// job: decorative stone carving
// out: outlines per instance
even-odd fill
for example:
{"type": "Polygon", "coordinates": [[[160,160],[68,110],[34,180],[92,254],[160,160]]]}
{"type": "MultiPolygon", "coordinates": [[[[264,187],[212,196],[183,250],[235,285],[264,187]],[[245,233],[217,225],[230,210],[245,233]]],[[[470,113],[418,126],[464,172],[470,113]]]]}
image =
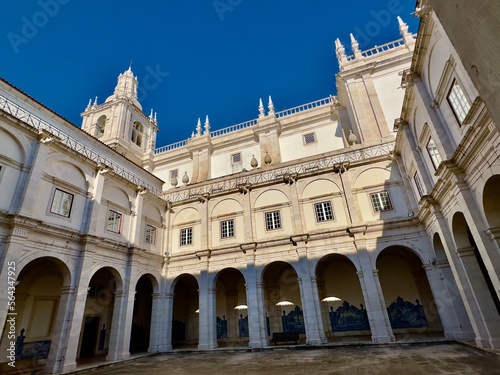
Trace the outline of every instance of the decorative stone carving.
{"type": "Polygon", "coordinates": [[[258,162],[254,155],[252,155],[252,158],[250,164],[252,168],[254,168],[258,167],[258,162]]]}
{"type": "Polygon", "coordinates": [[[183,177],[182,176],[182,181],[184,185],[187,185],[189,182],[189,178],[187,174],[187,173],[186,171],[183,177]]]}

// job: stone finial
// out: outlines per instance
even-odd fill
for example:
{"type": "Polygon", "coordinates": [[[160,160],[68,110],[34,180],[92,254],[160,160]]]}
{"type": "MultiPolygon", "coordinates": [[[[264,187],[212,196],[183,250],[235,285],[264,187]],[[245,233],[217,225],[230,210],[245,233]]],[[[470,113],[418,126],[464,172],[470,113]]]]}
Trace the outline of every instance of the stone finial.
{"type": "Polygon", "coordinates": [[[348,143],[351,145],[355,144],[356,142],[357,144],[357,138],[355,134],[354,134],[352,130],[349,130],[348,143]]]}
{"type": "Polygon", "coordinates": [[[189,178],[187,174],[187,173],[186,171],[183,177],[182,176],[182,181],[184,185],[187,185],[189,182],[189,178]]]}
{"type": "Polygon", "coordinates": [[[202,130],[201,125],[201,120],[202,119],[198,118],[196,129],[196,134],[197,136],[201,135],[202,130]]]}
{"type": "Polygon", "coordinates": [[[269,116],[270,115],[274,115],[274,106],[271,96],[269,96],[268,109],[269,116]]]}
{"type": "Polygon", "coordinates": [[[335,41],[336,53],[337,58],[339,62],[339,64],[341,64],[346,61],[347,61],[345,52],[345,48],[340,41],[340,40],[338,37],[335,41]]]}
{"type": "Polygon", "coordinates": [[[259,118],[265,117],[265,113],[263,104],[262,99],[263,98],[260,98],[259,103],[259,118]]]}
{"type": "Polygon", "coordinates": [[[207,114],[206,117],[204,127],[204,134],[210,134],[210,124],[209,117],[207,114]]]}
{"type": "Polygon", "coordinates": [[[154,122],[156,125],[157,121],[157,112],[155,112],[154,115],[154,122]]]}
{"type": "Polygon", "coordinates": [[[96,95],[93,105],[93,107],[97,106],[97,102],[98,98],[96,95]]]}
{"type": "Polygon", "coordinates": [[[266,151],[266,154],[264,158],[264,162],[266,165],[270,165],[272,163],[272,159],[270,155],[269,156],[268,151],[266,151]]]}
{"type": "Polygon", "coordinates": [[[176,187],[178,185],[178,181],[177,176],[176,176],[172,177],[172,178],[170,182],[172,187],[176,187]]]}
{"type": "Polygon", "coordinates": [[[152,121],[153,119],[153,110],[152,108],[149,116],[149,120],[152,121]]]}
{"type": "Polygon", "coordinates": [[[415,44],[415,40],[412,35],[409,31],[409,29],[408,25],[404,22],[400,16],[397,16],[399,27],[400,34],[401,34],[404,40],[405,46],[409,47],[414,44],[415,44]]]}
{"type": "Polygon", "coordinates": [[[257,168],[258,164],[258,162],[254,155],[252,155],[252,158],[250,164],[252,168],[257,168]]]}
{"type": "Polygon", "coordinates": [[[90,98],[87,106],[86,109],[90,109],[90,108],[92,104],[92,99],[90,98]]]}
{"type": "Polygon", "coordinates": [[[360,50],[359,49],[359,44],[352,33],[350,33],[351,45],[354,55],[354,56],[356,59],[361,58],[363,57],[360,50]]]}

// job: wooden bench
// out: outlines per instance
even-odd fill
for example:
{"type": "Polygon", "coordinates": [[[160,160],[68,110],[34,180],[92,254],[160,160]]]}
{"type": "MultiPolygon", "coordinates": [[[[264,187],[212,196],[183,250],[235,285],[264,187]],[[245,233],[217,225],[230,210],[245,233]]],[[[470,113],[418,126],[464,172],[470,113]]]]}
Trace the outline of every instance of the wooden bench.
{"type": "Polygon", "coordinates": [[[299,339],[299,332],[273,332],[273,336],[272,341],[276,346],[277,342],[289,342],[294,341],[295,345],[299,339]]]}

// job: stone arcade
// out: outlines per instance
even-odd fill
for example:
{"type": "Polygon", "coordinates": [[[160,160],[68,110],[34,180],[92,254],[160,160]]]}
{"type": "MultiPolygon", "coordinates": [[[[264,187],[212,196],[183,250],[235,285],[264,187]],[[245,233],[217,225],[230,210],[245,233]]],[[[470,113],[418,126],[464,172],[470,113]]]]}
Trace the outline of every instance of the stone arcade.
{"type": "Polygon", "coordinates": [[[16,312],[17,360],[44,359],[45,372],[59,373],[75,369],[78,362],[91,358],[113,361],[129,358],[130,353],[167,351],[174,348],[267,347],[278,333],[298,333],[300,342],[309,345],[365,340],[377,343],[437,337],[474,341],[479,347],[500,349],[500,197],[499,132],[430,5],[419,4],[420,27],[417,37],[409,33],[407,25],[399,18],[402,39],[362,52],[351,34],[352,55],[348,56],[338,38],[335,43],[340,70],[336,80],[338,95],[276,113],[271,97],[265,107],[261,100],[256,119],[212,132],[208,117],[197,125],[190,139],[156,149],[157,115],[145,115],[137,98],[137,80],[130,68],[119,76],[115,92],[102,103],[88,103],[80,130],[7,82],[0,80],[0,261],[0,319],[3,331],[0,349],[6,354],[10,346],[8,319],[16,312]],[[12,284],[16,289],[13,309],[7,309],[12,284]],[[8,262],[15,262],[14,280],[8,281],[8,262]]]}

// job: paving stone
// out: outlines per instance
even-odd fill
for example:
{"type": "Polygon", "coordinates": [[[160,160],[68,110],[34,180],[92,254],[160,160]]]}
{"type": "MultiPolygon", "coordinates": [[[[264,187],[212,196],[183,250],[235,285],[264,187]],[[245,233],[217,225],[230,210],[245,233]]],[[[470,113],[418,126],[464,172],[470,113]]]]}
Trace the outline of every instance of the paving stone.
{"type": "Polygon", "coordinates": [[[90,370],[93,375],[106,374],[123,375],[127,374],[170,375],[198,374],[203,375],[262,375],[281,374],[285,375],[304,374],[318,375],[347,374],[367,375],[388,374],[421,375],[450,374],[477,374],[500,375],[500,357],[496,355],[458,344],[442,344],[402,346],[401,345],[337,347],[263,350],[255,351],[225,351],[219,350],[207,352],[171,352],[161,355],[142,358],[122,364],[90,370]]]}

